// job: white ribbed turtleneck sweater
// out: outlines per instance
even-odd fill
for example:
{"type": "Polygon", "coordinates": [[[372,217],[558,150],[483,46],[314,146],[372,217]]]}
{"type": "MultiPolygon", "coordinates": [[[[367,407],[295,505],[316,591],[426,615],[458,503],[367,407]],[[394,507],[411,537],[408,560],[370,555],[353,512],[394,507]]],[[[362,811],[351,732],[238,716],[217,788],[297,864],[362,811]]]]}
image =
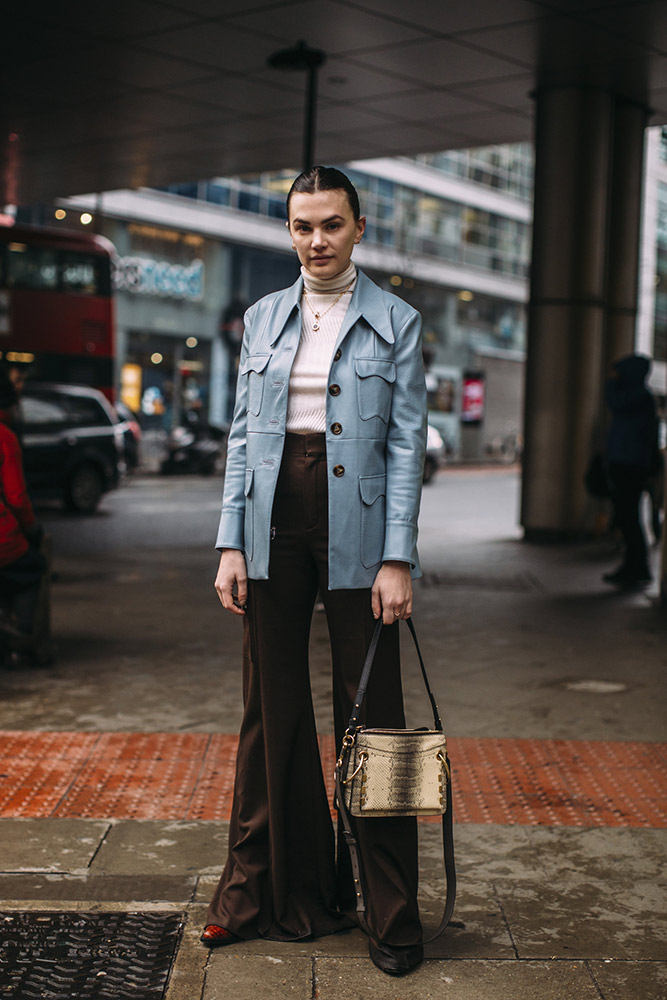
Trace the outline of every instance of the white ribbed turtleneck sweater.
{"type": "Polygon", "coordinates": [[[328,376],[338,334],[347,311],[356,279],[356,269],[351,262],[345,271],[331,278],[318,278],[311,275],[302,267],[305,294],[301,298],[302,327],[300,341],[290,375],[286,430],[290,433],[323,433],[326,428],[326,405],[328,376]],[[314,312],[320,312],[319,330],[313,331],[315,319],[314,312]],[[336,297],[347,285],[351,286],[333,306],[329,308],[336,297]]]}

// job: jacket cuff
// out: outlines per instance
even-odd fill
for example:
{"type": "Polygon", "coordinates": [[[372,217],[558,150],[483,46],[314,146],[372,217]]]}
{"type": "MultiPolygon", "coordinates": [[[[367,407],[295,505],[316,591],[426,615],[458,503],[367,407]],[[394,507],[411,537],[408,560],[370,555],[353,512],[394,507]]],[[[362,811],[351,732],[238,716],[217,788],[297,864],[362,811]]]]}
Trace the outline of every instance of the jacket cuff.
{"type": "Polygon", "coordinates": [[[417,531],[415,527],[408,523],[390,522],[385,525],[385,540],[382,561],[396,560],[406,562],[414,566],[414,555],[417,538],[417,531]]]}
{"type": "Polygon", "coordinates": [[[224,510],[221,516],[215,547],[219,550],[226,548],[237,549],[243,551],[244,547],[244,510],[224,510]]]}

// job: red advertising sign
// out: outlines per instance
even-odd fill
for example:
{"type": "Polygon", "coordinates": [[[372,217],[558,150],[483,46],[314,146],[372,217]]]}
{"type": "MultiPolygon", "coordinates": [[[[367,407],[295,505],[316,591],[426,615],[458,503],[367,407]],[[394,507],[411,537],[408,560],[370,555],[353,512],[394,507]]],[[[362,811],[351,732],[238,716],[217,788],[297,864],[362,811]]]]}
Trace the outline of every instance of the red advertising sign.
{"type": "Polygon", "coordinates": [[[481,423],[484,417],[485,387],[484,374],[480,372],[464,372],[462,382],[461,413],[461,422],[468,424],[481,423]]]}

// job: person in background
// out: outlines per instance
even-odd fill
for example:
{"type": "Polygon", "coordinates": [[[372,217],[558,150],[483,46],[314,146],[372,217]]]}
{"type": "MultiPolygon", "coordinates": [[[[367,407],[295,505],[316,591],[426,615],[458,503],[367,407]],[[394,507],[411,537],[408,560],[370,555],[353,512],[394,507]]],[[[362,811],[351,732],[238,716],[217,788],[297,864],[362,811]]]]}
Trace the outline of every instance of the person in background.
{"type": "Polygon", "coordinates": [[[657,431],[653,461],[649,473],[649,478],[647,491],[649,495],[651,512],[651,526],[656,545],[661,541],[663,528],[665,493],[665,451],[667,447],[665,439],[666,435],[665,416],[665,396],[659,396],[657,400],[657,431]]]}
{"type": "Polygon", "coordinates": [[[46,563],[39,550],[43,532],[35,517],[24,480],[20,445],[11,427],[12,411],[18,401],[16,390],[7,370],[0,367],[0,631],[7,651],[6,666],[20,667],[37,665],[34,625],[46,563]]]}
{"type": "Polygon", "coordinates": [[[602,576],[605,582],[625,588],[634,588],[649,583],[652,578],[648,562],[647,543],[641,520],[640,502],[643,492],[647,489],[657,446],[657,421],[654,398],[645,383],[652,363],[649,358],[638,354],[631,354],[613,363],[615,374],[606,385],[605,398],[611,413],[611,421],[607,439],[606,448],[615,524],[622,533],[625,546],[624,560],[617,569],[602,576]]]}
{"type": "Polygon", "coordinates": [[[27,365],[20,363],[10,363],[6,363],[6,371],[17,395],[20,398],[24,388],[27,375],[27,365]]]}

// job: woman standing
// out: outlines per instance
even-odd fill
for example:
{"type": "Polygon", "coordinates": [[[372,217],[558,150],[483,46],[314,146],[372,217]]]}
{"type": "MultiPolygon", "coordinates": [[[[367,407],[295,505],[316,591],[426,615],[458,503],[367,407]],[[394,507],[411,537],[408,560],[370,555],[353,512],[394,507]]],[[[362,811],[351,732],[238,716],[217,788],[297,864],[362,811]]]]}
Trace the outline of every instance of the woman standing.
{"type": "MultiPolygon", "coordinates": [[[[416,540],[426,433],[426,403],[419,315],[402,300],[381,290],[351,263],[351,253],[366,229],[355,188],[340,170],[318,166],[298,176],[287,197],[288,226],[303,274],[293,286],[259,300],[246,314],[235,411],[229,441],[221,520],[216,546],[222,552],[215,587],[225,609],[244,618],[244,717],[240,735],[227,864],[210,907],[202,941],[212,947],[257,937],[288,941],[327,934],[354,925],[355,891],[347,849],[339,837],[338,859],[320,762],[308,671],[308,638],[317,589],[323,594],[332,651],[335,734],[340,744],[376,618],[389,626],[412,613],[412,578],[419,575],[416,540]]],[[[401,974],[418,965],[424,954],[418,910],[416,822],[412,817],[356,820],[374,938],[368,942],[371,958],[386,973],[401,974]]],[[[365,724],[404,727],[397,627],[384,628],[365,705],[365,724]]]]}

